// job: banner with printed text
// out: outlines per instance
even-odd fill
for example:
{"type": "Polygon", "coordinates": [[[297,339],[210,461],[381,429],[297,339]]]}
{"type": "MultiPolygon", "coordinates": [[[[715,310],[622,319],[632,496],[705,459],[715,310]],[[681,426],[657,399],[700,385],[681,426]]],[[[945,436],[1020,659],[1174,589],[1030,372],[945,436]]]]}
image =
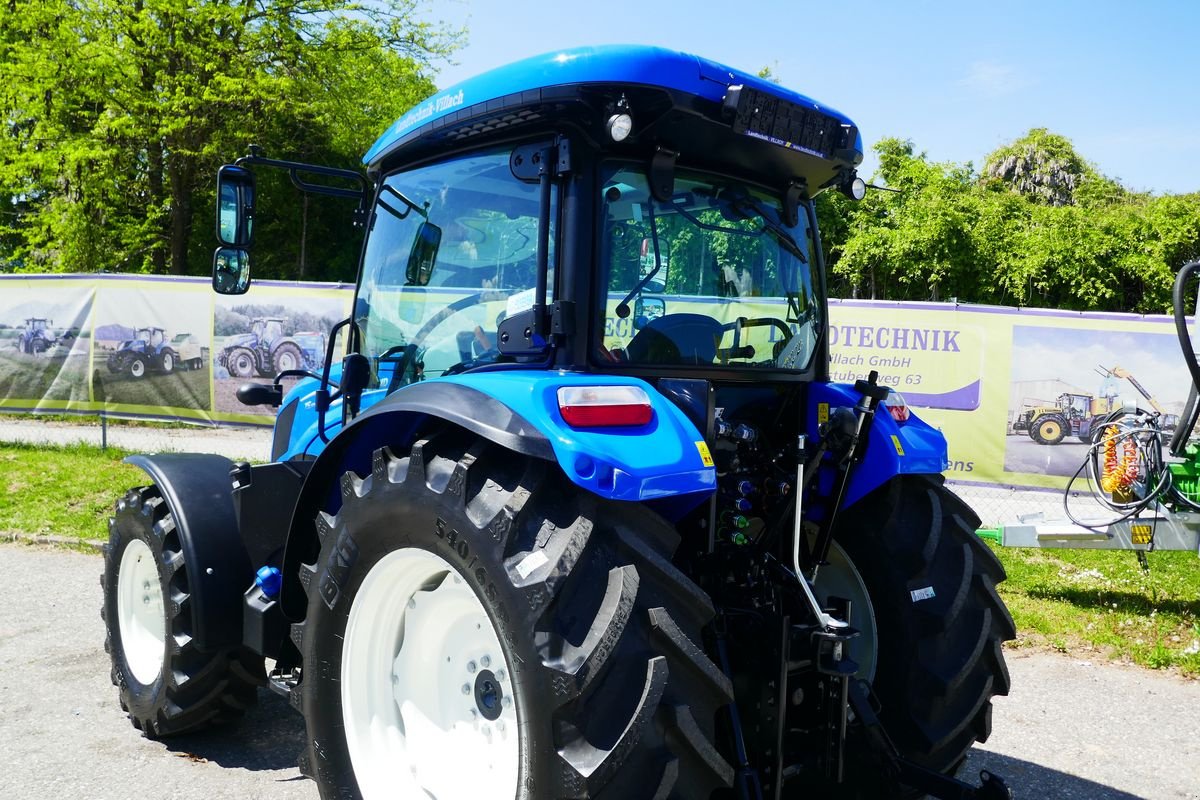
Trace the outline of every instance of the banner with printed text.
{"type": "MultiPolygon", "coordinates": [[[[920,416],[943,431],[949,443],[949,477],[959,482],[1061,489],[1084,461],[1091,422],[1127,399],[1159,411],[1168,427],[1182,411],[1190,384],[1169,317],[924,303],[894,303],[844,300],[830,302],[831,376],[846,383],[876,371],[880,381],[900,392],[920,416]]],[[[274,408],[239,404],[234,392],[243,382],[264,380],[284,369],[319,370],[328,350],[327,331],[350,313],[352,286],[257,281],[248,294],[234,297],[214,295],[208,279],[107,275],[0,276],[0,412],[93,413],[210,423],[271,424],[274,408]]],[[[486,332],[522,299],[499,294],[473,309],[469,322],[486,332]]],[[[616,343],[632,336],[630,320],[610,310],[604,336],[616,343]]],[[[427,303],[448,303],[452,293],[430,291],[427,303]]]]}
{"type": "Polygon", "coordinates": [[[235,297],[214,295],[209,279],[114,275],[78,275],[74,276],[0,276],[0,411],[90,413],[100,412],[129,417],[271,425],[274,409],[262,406],[247,407],[236,401],[236,388],[248,380],[268,379],[283,369],[319,370],[326,357],[327,331],[349,313],[352,286],[257,281],[246,295],[235,297]]]}

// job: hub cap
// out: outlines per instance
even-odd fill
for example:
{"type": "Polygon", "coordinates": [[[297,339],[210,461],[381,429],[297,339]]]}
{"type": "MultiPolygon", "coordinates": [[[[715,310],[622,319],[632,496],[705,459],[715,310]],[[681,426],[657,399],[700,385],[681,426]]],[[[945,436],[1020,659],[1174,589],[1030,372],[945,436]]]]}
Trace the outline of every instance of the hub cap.
{"type": "Polygon", "coordinates": [[[126,546],[118,569],[117,608],[122,649],[129,668],[135,678],[143,685],[151,685],[161,673],[165,652],[166,624],[163,597],[155,558],[149,547],[141,539],[133,539],[126,546]]]}
{"type": "Polygon", "coordinates": [[[408,547],[388,554],[371,568],[353,601],[345,633],[341,674],[341,696],[347,745],[360,791],[366,800],[388,797],[413,797],[455,800],[516,796],[519,767],[517,712],[510,672],[496,631],[477,596],[449,563],[435,554],[408,547]]]}
{"type": "Polygon", "coordinates": [[[832,542],[827,558],[828,564],[820,568],[814,588],[814,592],[822,603],[826,603],[831,596],[851,600],[851,614],[847,622],[860,633],[849,644],[849,655],[859,666],[857,677],[872,682],[875,674],[877,654],[877,627],[872,605],[863,579],[851,560],[837,542],[832,542]]]}

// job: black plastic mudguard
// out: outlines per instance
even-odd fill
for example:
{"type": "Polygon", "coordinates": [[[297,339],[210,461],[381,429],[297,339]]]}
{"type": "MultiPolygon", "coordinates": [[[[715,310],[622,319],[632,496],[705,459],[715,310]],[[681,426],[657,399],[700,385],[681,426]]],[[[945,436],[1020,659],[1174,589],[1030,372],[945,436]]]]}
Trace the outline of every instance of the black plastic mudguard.
{"type": "Polygon", "coordinates": [[[207,454],[131,455],[124,460],[144,470],[158,488],[173,514],[188,572],[193,638],[198,649],[210,651],[240,645],[242,641],[242,603],[244,590],[254,581],[254,571],[241,538],[233,501],[230,473],[234,463],[222,456],[207,454]]]}

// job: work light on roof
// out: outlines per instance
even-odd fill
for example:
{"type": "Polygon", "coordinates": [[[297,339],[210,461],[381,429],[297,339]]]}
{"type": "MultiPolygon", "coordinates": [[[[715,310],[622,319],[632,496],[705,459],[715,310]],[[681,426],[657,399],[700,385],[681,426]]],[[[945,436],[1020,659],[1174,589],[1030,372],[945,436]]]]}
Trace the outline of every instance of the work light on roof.
{"type": "Polygon", "coordinates": [[[611,115],[606,124],[607,131],[612,141],[618,143],[623,141],[630,135],[632,128],[632,118],[629,113],[622,112],[611,115]]]}

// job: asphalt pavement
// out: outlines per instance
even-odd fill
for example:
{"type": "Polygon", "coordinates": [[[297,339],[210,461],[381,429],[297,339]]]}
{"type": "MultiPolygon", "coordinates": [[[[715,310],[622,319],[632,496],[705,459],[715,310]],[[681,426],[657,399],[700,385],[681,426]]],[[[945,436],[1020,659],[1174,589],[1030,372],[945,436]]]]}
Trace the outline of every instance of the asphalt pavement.
{"type": "MultiPolygon", "coordinates": [[[[215,798],[317,799],[317,790],[294,766],[304,738],[302,719],[277,696],[260,689],[258,706],[242,721],[227,728],[158,742],[143,739],[120,710],[103,646],[99,556],[38,546],[0,543],[0,761],[0,798],[7,800],[135,800],[211,800],[215,798]]],[[[1007,778],[1018,798],[1085,800],[1199,800],[1200,792],[1200,684],[1171,674],[1073,658],[1053,653],[1011,651],[1012,696],[996,699],[991,740],[971,753],[964,775],[986,768],[1007,778]]]]}

